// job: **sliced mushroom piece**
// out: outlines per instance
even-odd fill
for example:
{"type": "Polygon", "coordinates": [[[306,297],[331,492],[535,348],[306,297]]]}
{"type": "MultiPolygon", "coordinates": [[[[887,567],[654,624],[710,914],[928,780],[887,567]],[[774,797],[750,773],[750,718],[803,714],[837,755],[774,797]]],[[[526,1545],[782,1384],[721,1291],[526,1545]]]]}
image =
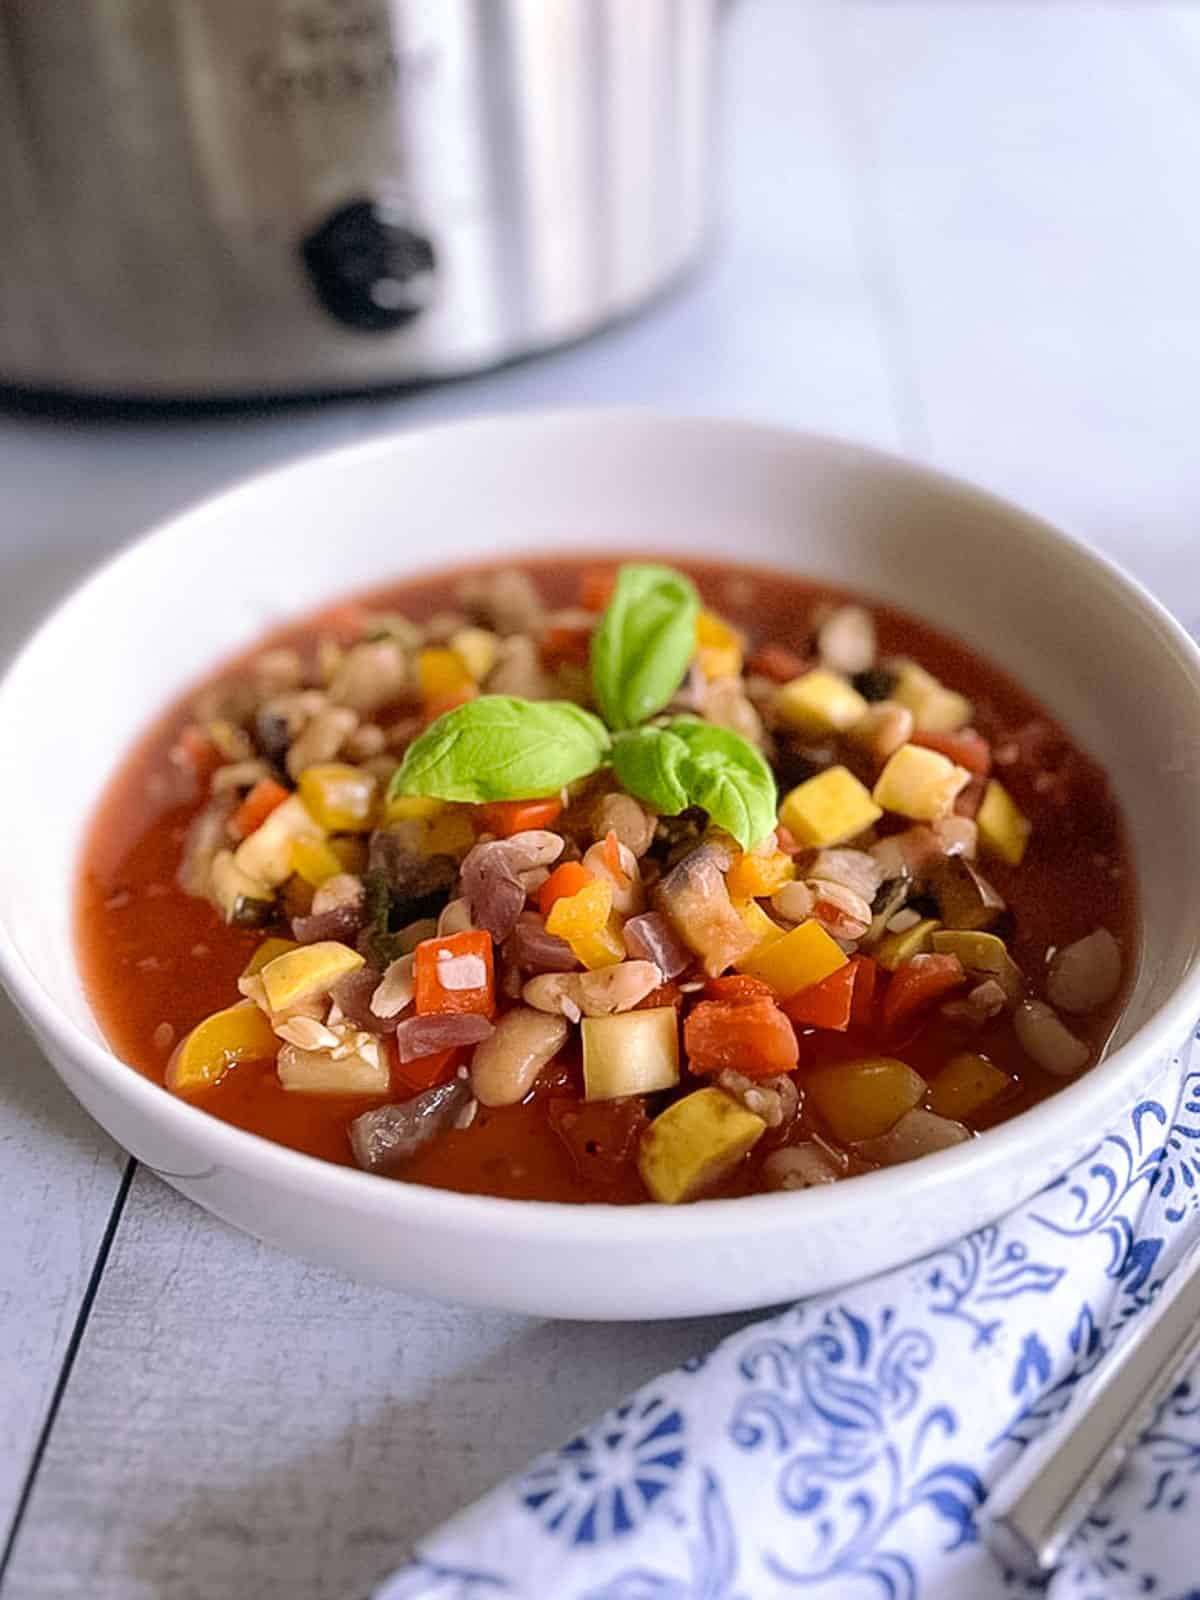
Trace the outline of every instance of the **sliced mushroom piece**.
{"type": "Polygon", "coordinates": [[[1024,1000],[1014,1014],[1014,1028],[1019,1042],[1026,1055],[1046,1072],[1059,1077],[1073,1077],[1087,1066],[1091,1053],[1087,1045],[1070,1031],[1050,1006],[1039,1000],[1024,1000]]]}
{"type": "Polygon", "coordinates": [[[1085,937],[1057,951],[1051,961],[1047,981],[1047,993],[1052,1004],[1068,1013],[1081,1014],[1095,1010],[1111,1000],[1120,986],[1122,970],[1121,951],[1116,939],[1108,929],[1101,927],[1085,937]]]}
{"type": "Polygon", "coordinates": [[[424,1146],[453,1125],[471,1099],[471,1091],[466,1081],[457,1079],[432,1088],[403,1103],[380,1107],[362,1114],[350,1124],[350,1143],[356,1162],[364,1170],[380,1173],[395,1173],[424,1146]]]}
{"type": "Polygon", "coordinates": [[[943,857],[931,867],[929,874],[930,887],[937,900],[942,923],[949,929],[963,931],[978,931],[987,928],[997,920],[1007,907],[1004,899],[976,867],[961,856],[943,857]]]}

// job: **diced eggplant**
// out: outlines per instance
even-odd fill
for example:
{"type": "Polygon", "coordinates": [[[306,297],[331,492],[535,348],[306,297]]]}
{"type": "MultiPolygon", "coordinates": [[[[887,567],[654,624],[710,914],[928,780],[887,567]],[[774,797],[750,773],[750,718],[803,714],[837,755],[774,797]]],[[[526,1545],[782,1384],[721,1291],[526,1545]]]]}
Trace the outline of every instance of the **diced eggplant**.
{"type": "Polygon", "coordinates": [[[978,931],[993,925],[1007,908],[1004,899],[977,868],[962,856],[946,856],[932,863],[929,872],[929,885],[938,905],[941,922],[950,930],[978,931]]]}
{"type": "Polygon", "coordinates": [[[467,1082],[458,1078],[424,1092],[405,1102],[381,1107],[362,1114],[353,1121],[350,1128],[351,1147],[357,1164],[365,1170],[380,1173],[393,1173],[399,1170],[424,1146],[451,1128],[472,1097],[467,1082]]]}
{"type": "Polygon", "coordinates": [[[977,931],[943,930],[934,931],[931,945],[936,953],[955,955],[969,974],[995,980],[1003,990],[1009,1006],[1018,1003],[1025,992],[1025,983],[1022,973],[1013,961],[1003,941],[993,934],[977,931]]]}
{"type": "Polygon", "coordinates": [[[731,901],[724,879],[726,856],[718,847],[706,844],[688,854],[661,880],[656,892],[657,906],[669,919],[675,933],[700,960],[706,973],[716,977],[754,947],[755,939],[731,901]]]}
{"type": "Polygon", "coordinates": [[[274,809],[262,824],[239,845],[235,854],[236,864],[242,872],[271,888],[279,887],[292,873],[292,841],[300,838],[323,839],[326,833],[308,811],[298,795],[293,795],[274,809]]]}

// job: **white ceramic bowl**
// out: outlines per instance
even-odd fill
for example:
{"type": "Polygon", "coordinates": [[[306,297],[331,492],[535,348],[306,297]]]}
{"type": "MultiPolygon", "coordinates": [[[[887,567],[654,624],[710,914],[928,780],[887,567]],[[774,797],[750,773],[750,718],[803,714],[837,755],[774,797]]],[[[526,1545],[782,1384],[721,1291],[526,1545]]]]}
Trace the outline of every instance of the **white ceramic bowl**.
{"type": "Polygon", "coordinates": [[[1096,1139],[1200,1014],[1200,838],[1195,781],[1200,758],[1200,654],[1167,614],[1130,580],[1050,527],[970,488],[878,454],[809,436],[727,423],[603,412],[493,419],[404,435],[303,462],[245,484],[177,518],[102,568],[41,627],[0,686],[0,750],[10,752],[0,799],[0,974],[54,1066],[84,1106],[132,1153],[201,1205],[255,1235],[356,1275],[433,1295],[560,1317],[648,1318],[767,1305],[868,1275],[934,1248],[1003,1213],[1060,1172],[1096,1139]],[[157,709],[273,623],[370,584],[441,565],[514,552],[622,548],[763,563],[857,586],[964,637],[1027,683],[1110,771],[1132,826],[1143,912],[1143,959],[1110,1057],[1051,1100],[961,1148],[819,1191],[665,1207],[558,1206],[443,1193],[324,1164],[228,1126],[174,1098],[114,1058],[102,1042],[82,991],[72,951],[72,892],[83,827],[112,771],[157,709]]]}

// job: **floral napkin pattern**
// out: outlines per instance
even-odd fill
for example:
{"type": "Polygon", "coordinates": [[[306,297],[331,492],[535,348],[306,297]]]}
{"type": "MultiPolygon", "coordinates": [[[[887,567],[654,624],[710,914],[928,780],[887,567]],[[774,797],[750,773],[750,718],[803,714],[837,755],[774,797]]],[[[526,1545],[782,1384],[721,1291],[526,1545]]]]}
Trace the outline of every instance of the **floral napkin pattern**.
{"type": "Polygon", "coordinates": [[[375,1600],[939,1600],[1010,1600],[1047,1593],[1051,1600],[1200,1600],[1200,1373],[1176,1389],[1119,1482],[1085,1523],[1048,1586],[1003,1570],[980,1539],[976,1522],[990,1486],[1065,1407],[1076,1385],[1124,1336],[1200,1232],[1200,1059],[1194,1041],[1164,1064],[1144,1099],[1068,1174],[1012,1214],[914,1265],[812,1300],[736,1334],[705,1357],[659,1379],[425,1538],[410,1563],[377,1589],[375,1600]]]}

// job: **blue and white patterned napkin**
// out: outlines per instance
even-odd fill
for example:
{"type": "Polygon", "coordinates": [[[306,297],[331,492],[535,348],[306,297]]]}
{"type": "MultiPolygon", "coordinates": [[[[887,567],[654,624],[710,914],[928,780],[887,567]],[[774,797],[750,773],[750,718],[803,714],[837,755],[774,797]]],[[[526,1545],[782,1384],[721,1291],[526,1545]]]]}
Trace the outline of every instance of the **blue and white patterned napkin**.
{"type": "Polygon", "coordinates": [[[1064,1408],[1077,1382],[1100,1362],[1152,1299],[1200,1229],[1200,1058],[1192,1041],[1165,1065],[1145,1098],[1069,1174],[1014,1213],[919,1263],[850,1289],[812,1299],[726,1339],[712,1354],[662,1378],[423,1539],[414,1560],[380,1587],[375,1600],[791,1600],[1004,1600],[1046,1592],[1054,1600],[1200,1600],[1200,1374],[1180,1386],[1140,1445],[1129,1470],[1082,1528],[1047,1591],[1000,1569],[978,1537],[975,1520],[991,1484],[1064,1408]]]}

